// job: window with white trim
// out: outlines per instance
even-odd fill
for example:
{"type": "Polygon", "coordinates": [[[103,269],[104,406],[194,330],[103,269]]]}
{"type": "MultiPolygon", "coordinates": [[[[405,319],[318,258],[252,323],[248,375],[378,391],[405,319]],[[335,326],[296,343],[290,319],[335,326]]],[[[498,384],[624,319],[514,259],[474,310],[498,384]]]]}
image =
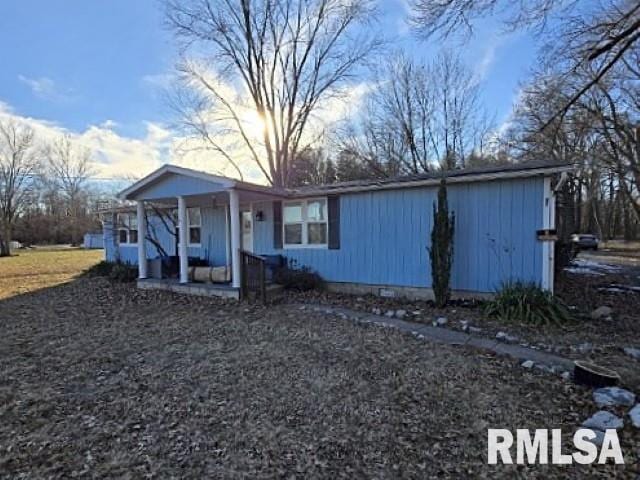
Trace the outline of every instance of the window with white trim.
{"type": "MultiPolygon", "coordinates": [[[[188,246],[193,247],[201,247],[201,231],[202,223],[200,207],[191,207],[187,209],[188,240],[188,246]]],[[[180,238],[178,217],[178,211],[174,209],[174,216],[176,224],[176,239],[180,238]]]]}
{"type": "Polygon", "coordinates": [[[328,242],[328,226],[327,203],[326,198],[302,200],[283,203],[283,240],[284,248],[309,247],[326,247],[328,242]]]}
{"type": "Polygon", "coordinates": [[[118,242],[122,245],[136,245],[138,242],[137,215],[136,213],[118,213],[118,242]]]}
{"type": "Polygon", "coordinates": [[[189,230],[188,240],[190,246],[200,246],[201,242],[201,212],[199,207],[192,208],[187,208],[187,219],[189,230]]]}

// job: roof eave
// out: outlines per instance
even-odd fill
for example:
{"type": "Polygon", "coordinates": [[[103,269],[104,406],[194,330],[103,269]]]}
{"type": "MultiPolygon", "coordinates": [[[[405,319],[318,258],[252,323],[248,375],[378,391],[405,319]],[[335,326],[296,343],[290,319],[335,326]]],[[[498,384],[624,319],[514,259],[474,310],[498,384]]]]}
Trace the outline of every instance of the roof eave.
{"type": "Polygon", "coordinates": [[[135,200],[132,195],[164,175],[170,173],[178,175],[183,175],[195,178],[201,178],[213,182],[222,184],[226,188],[234,188],[237,182],[235,180],[189,169],[169,164],[166,164],[131,185],[117,194],[117,198],[124,200],[135,200]]]}
{"type": "MultiPolygon", "coordinates": [[[[389,190],[404,188],[413,188],[438,185],[441,182],[442,178],[435,177],[433,178],[413,180],[344,187],[317,189],[310,189],[306,191],[293,191],[291,196],[298,198],[321,195],[364,192],[368,191],[389,190]]],[[[556,173],[569,172],[576,168],[572,165],[561,165],[557,166],[543,167],[532,169],[482,173],[445,177],[448,184],[465,183],[484,181],[552,175],[556,173]]]]}

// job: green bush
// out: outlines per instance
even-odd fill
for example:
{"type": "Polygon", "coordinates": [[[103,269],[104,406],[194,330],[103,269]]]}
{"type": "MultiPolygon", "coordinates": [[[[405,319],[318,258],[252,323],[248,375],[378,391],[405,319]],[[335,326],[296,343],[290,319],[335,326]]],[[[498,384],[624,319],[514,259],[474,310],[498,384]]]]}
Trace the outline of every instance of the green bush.
{"type": "Polygon", "coordinates": [[[283,285],[286,290],[306,291],[318,289],[322,289],[324,286],[324,282],[318,273],[305,266],[298,268],[295,262],[291,261],[288,266],[281,267],[274,272],[273,281],[278,284],[283,285]]]}
{"type": "Polygon", "coordinates": [[[443,309],[449,301],[451,296],[450,283],[451,270],[453,262],[454,236],[455,226],[455,215],[453,212],[449,215],[446,183],[443,177],[438,191],[437,204],[433,204],[433,217],[434,221],[431,236],[431,245],[428,249],[430,257],[432,284],[436,306],[443,309]]]}
{"type": "Polygon", "coordinates": [[[562,325],[571,321],[572,317],[569,311],[562,301],[549,292],[542,289],[533,283],[514,282],[505,284],[498,292],[493,300],[486,303],[484,309],[485,314],[504,321],[519,322],[525,324],[545,326],[546,325],[562,325]]]}
{"type": "Polygon", "coordinates": [[[135,281],[138,275],[137,267],[121,262],[111,262],[103,261],[88,269],[85,273],[89,276],[99,276],[106,277],[112,280],[122,282],[131,282],[135,281]]]}

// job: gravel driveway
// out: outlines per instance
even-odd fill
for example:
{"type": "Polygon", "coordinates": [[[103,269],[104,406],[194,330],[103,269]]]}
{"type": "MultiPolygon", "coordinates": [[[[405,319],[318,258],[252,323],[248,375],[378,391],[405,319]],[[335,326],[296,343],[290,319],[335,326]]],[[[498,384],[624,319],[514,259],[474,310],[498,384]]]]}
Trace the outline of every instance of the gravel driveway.
{"type": "Polygon", "coordinates": [[[531,477],[558,478],[613,475],[632,477],[638,453],[628,430],[621,433],[627,467],[599,466],[590,468],[539,466],[528,468],[486,466],[486,428],[561,428],[568,438],[579,423],[595,411],[588,391],[554,377],[519,368],[509,361],[462,348],[431,345],[393,331],[364,327],[284,305],[264,308],[143,291],[94,277],[0,301],[0,476],[6,478],[68,477],[317,478],[424,478],[531,477]]]}

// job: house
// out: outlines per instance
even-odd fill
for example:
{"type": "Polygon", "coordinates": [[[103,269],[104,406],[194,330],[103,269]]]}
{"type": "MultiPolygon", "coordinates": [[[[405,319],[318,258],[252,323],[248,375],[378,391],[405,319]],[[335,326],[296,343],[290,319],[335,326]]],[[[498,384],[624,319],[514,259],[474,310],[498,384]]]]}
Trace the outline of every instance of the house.
{"type": "MultiPolygon", "coordinates": [[[[230,266],[231,282],[212,289],[213,294],[237,297],[240,284],[242,250],[259,255],[281,255],[300,266],[306,266],[318,272],[331,289],[360,294],[364,293],[415,298],[432,298],[430,265],[428,249],[433,221],[433,208],[442,174],[426,174],[391,179],[358,181],[291,189],[280,189],[244,182],[172,165],[165,165],[121,192],[120,199],[135,202],[136,206],[113,211],[104,221],[104,242],[107,260],[118,260],[139,265],[139,287],[176,289],[189,286],[189,261],[197,259],[212,266],[230,266]],[[177,255],[179,262],[179,280],[152,280],[147,260],[161,255],[177,255]],[[164,228],[163,210],[177,216],[177,229],[164,228]],[[141,232],[154,232],[154,240],[141,241],[141,232]]],[[[508,280],[531,281],[552,292],[554,253],[552,236],[541,230],[553,230],[555,226],[555,187],[565,179],[570,166],[545,163],[532,163],[448,172],[446,177],[450,210],[455,212],[454,256],[451,283],[455,296],[488,296],[508,280]]]]}
{"type": "Polygon", "coordinates": [[[86,232],[83,238],[83,248],[88,249],[100,249],[104,248],[104,237],[103,233],[98,233],[86,232]]]}

